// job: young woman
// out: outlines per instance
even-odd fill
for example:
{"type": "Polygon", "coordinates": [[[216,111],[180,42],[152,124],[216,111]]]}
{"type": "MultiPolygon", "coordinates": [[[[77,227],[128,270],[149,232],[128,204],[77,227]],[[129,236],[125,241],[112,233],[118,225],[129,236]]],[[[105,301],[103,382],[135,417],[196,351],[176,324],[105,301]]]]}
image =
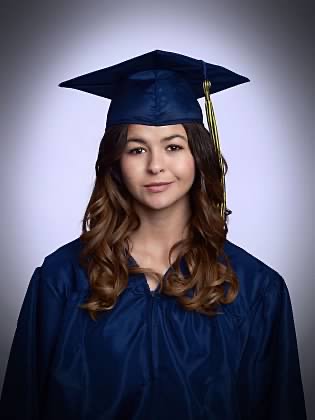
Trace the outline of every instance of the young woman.
{"type": "Polygon", "coordinates": [[[286,283],[279,273],[227,239],[227,217],[231,212],[225,208],[224,176],[228,167],[219,149],[213,110],[202,77],[210,77],[213,93],[249,80],[224,68],[204,63],[200,73],[200,61],[177,54],[158,50],[109,68],[97,71],[61,84],[112,99],[96,165],[96,182],[83,219],[81,236],[60,247],[45,258],[43,264],[34,271],[21,309],[8,363],[0,406],[0,419],[47,420],[119,420],[126,419],[149,420],[253,420],[306,419],[305,408],[292,308],[286,283]],[[203,88],[206,96],[209,131],[203,125],[198,99],[203,88]]]}

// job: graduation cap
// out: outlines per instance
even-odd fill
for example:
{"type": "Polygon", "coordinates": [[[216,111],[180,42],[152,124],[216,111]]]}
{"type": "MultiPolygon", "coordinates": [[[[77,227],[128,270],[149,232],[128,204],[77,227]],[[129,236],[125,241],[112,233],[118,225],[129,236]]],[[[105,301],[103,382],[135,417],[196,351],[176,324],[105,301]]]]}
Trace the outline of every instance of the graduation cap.
{"type": "Polygon", "coordinates": [[[224,191],[224,202],[221,206],[221,215],[225,217],[226,203],[226,193],[222,159],[216,122],[210,94],[218,92],[249,81],[249,79],[223,67],[212,64],[177,53],[159,50],[155,50],[111,66],[91,72],[60,83],[59,86],[79,90],[111,100],[107,116],[106,128],[118,124],[138,124],[159,126],[189,122],[196,122],[203,123],[203,116],[201,108],[197,99],[205,96],[205,104],[208,126],[215,143],[215,149],[218,156],[222,172],[221,180],[224,191]]]}

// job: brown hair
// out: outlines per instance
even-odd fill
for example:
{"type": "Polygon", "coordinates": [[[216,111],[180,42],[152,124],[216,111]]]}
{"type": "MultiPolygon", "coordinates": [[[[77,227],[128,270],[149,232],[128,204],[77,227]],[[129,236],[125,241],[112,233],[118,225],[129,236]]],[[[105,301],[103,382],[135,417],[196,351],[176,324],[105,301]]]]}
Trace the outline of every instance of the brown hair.
{"type": "MultiPolygon", "coordinates": [[[[140,220],[132,205],[132,198],[122,180],[119,161],[127,143],[128,124],[112,126],[106,130],[99,147],[99,153],[95,167],[96,177],[94,188],[82,221],[82,233],[80,238],[84,245],[80,255],[80,263],[87,271],[90,287],[90,294],[86,302],[78,306],[88,311],[92,319],[96,320],[97,312],[109,310],[114,307],[119,296],[127,287],[129,274],[138,273],[151,273],[160,283],[160,291],[167,295],[176,297],[180,305],[186,310],[195,311],[211,316],[218,314],[216,310],[219,304],[230,304],[237,296],[239,289],[239,282],[223,249],[228,229],[227,225],[228,217],[232,212],[227,209],[224,218],[221,215],[219,205],[223,202],[224,196],[223,186],[220,181],[221,169],[210,132],[200,123],[183,123],[188,139],[190,149],[195,161],[195,178],[190,191],[191,216],[187,223],[188,237],[174,244],[169,253],[169,263],[175,248],[177,257],[172,265],[175,271],[170,270],[165,278],[151,269],[140,267],[128,267],[127,253],[129,253],[129,235],[140,227],[140,220]],[[183,255],[191,272],[189,276],[184,276],[181,272],[179,262],[183,255]],[[185,295],[190,288],[196,288],[192,298],[185,295]],[[225,283],[229,285],[226,292],[224,287],[225,283]],[[218,261],[218,257],[222,257],[223,263],[218,261]]],[[[228,166],[222,155],[224,173],[226,174],[228,166]]]]}

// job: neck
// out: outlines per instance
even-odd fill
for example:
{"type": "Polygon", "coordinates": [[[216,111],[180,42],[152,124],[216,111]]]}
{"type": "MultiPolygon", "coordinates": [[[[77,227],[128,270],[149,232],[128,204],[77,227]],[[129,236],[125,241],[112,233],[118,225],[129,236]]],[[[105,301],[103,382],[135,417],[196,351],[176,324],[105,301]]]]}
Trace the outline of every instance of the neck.
{"type": "Polygon", "coordinates": [[[188,221],[191,214],[190,208],[186,205],[176,209],[170,208],[156,211],[141,211],[141,209],[136,209],[140,218],[141,224],[137,231],[133,232],[130,236],[130,238],[133,248],[141,249],[144,250],[155,249],[158,254],[164,254],[177,242],[185,238],[188,233],[188,221]]]}

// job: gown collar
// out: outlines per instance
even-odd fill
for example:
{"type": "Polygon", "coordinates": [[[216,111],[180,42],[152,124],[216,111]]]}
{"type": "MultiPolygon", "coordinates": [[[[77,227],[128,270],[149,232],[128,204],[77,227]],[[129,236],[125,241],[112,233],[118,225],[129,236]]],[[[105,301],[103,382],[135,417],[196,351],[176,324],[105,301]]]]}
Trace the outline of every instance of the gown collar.
{"type": "MultiPolygon", "coordinates": [[[[150,290],[149,286],[143,273],[137,274],[131,274],[129,282],[130,286],[140,293],[146,292],[152,295],[160,295],[160,283],[154,290],[150,290]]],[[[189,274],[189,269],[186,261],[184,257],[181,257],[180,262],[180,270],[184,276],[189,274]]],[[[128,253],[128,266],[133,267],[139,267],[139,266],[135,259],[128,253]]],[[[162,277],[165,278],[169,271],[175,269],[170,265],[162,277]]],[[[192,291],[188,294],[192,296],[192,291]]]]}

